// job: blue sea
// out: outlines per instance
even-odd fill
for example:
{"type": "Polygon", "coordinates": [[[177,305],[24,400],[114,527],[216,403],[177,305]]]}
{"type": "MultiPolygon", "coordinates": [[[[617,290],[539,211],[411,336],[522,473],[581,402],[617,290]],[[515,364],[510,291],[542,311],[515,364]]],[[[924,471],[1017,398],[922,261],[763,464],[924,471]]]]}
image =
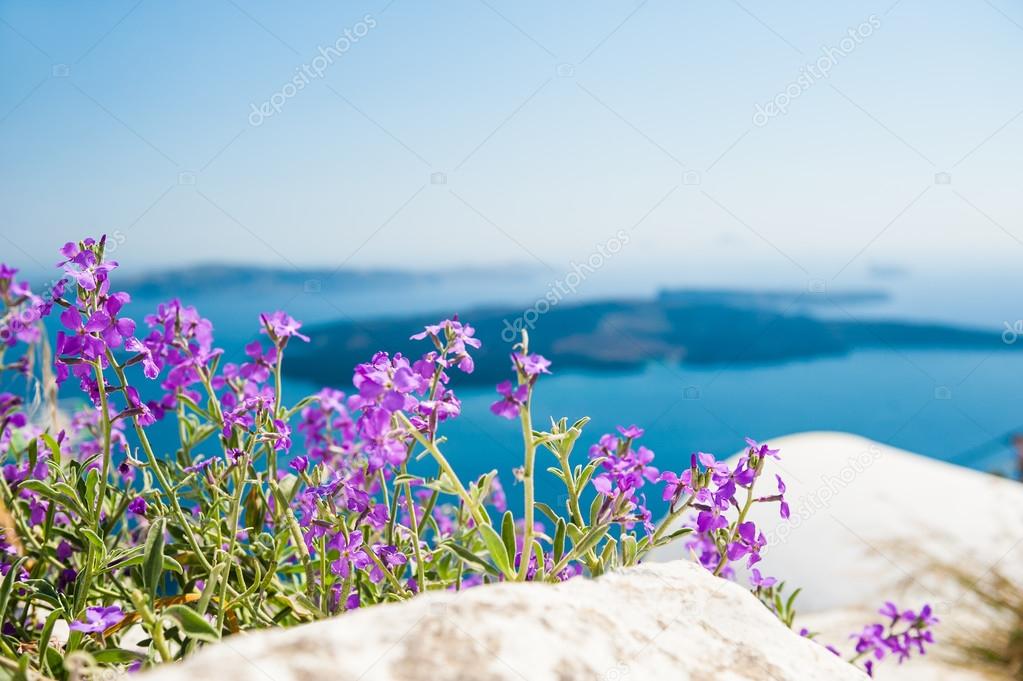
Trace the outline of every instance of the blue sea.
{"type": "MultiPolygon", "coordinates": [[[[617,425],[637,424],[647,430],[642,442],[655,451],[661,467],[681,468],[697,449],[723,456],[739,451],[746,435],[762,441],[797,432],[815,430],[847,431],[928,456],[985,471],[1012,473],[1014,455],[1008,441],[1012,433],[1023,430],[1023,353],[1005,352],[876,350],[855,352],[850,355],[764,365],[700,368],[657,362],[631,373],[599,373],[557,370],[541,379],[535,398],[535,421],[539,428],[551,418],[588,416],[592,419],[580,444],[579,457],[603,432],[612,432],[617,425]]],[[[239,359],[244,344],[256,336],[258,310],[286,309],[309,324],[345,317],[355,319],[414,311],[446,295],[455,309],[525,298],[525,290],[510,290],[505,282],[496,288],[468,287],[455,281],[449,291],[365,291],[327,301],[286,291],[263,292],[249,296],[214,292],[189,301],[216,324],[219,344],[230,358],[239,359]]],[[[446,453],[459,472],[471,477],[496,468],[510,487],[513,467],[521,465],[521,445],[517,423],[494,417],[487,408],[496,396],[492,388],[458,388],[457,371],[451,384],[464,403],[462,416],[444,427],[446,453]]],[[[921,297],[909,297],[909,305],[890,300],[879,306],[874,315],[891,319],[955,317],[963,323],[995,330],[1008,313],[1002,309],[961,306],[962,313],[943,308],[946,315],[922,314],[921,297]]],[[[292,402],[321,387],[301,381],[286,381],[286,398],[292,402]]],[[[538,497],[553,503],[560,493],[552,477],[540,475],[538,497]]],[[[128,310],[139,321],[158,301],[137,298],[128,310]]],[[[176,448],[173,428],[162,428],[157,431],[157,444],[167,451],[176,448]]],[[[554,461],[541,451],[540,471],[554,461]]],[[[860,310],[865,319],[872,311],[860,310]]]]}

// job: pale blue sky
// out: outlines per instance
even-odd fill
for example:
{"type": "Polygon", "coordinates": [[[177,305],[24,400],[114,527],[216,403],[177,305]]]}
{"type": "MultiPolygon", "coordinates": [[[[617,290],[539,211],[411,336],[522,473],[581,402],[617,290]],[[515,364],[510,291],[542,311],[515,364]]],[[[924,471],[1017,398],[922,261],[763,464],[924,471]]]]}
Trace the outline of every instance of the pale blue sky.
{"type": "Polygon", "coordinates": [[[936,280],[958,271],[1013,273],[1022,256],[1023,6],[1008,0],[836,2],[670,2],[666,0],[566,3],[508,1],[280,3],[239,0],[34,3],[1,0],[0,22],[0,254],[29,268],[53,262],[56,244],[81,235],[118,231],[125,236],[116,257],[137,267],[215,260],[269,264],[425,268],[519,262],[560,274],[624,229],[630,241],[610,262],[615,275],[715,283],[764,279],[797,286],[816,279],[839,283],[862,279],[873,265],[899,265],[936,280]],[[252,108],[266,101],[347,30],[365,33],[258,126],[250,124],[252,108]],[[869,34],[834,61],[828,77],[798,85],[800,73],[864,22],[875,22],[869,34]],[[792,85],[800,91],[785,113],[754,125],[754,112],[792,85]],[[950,172],[951,184],[935,184],[939,172],[950,172]],[[444,173],[445,184],[431,183],[431,173],[444,173]]]}

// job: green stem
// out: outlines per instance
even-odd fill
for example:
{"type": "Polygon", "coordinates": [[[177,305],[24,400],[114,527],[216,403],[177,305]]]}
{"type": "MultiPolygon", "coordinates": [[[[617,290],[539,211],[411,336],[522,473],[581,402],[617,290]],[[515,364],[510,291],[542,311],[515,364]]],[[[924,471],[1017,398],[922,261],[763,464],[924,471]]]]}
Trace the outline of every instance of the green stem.
{"type": "MultiPolygon", "coordinates": [[[[422,593],[426,591],[425,575],[425,568],[421,554],[419,525],[414,502],[411,491],[411,487],[409,483],[405,483],[403,487],[409,511],[411,528],[413,533],[413,549],[416,561],[417,587],[419,592],[422,593]]],[[[403,464],[402,470],[404,474],[405,467],[403,464]]]]}
{"type": "Polygon", "coordinates": [[[667,529],[671,527],[675,522],[690,506],[694,497],[690,497],[683,505],[676,510],[670,512],[668,516],[662,520],[660,524],[656,529],[648,545],[649,548],[653,548],[657,543],[667,529]]]}
{"type": "Polygon", "coordinates": [[[520,412],[520,417],[524,447],[524,465],[523,474],[524,496],[524,535],[519,570],[517,577],[518,581],[525,581],[533,548],[535,503],[534,496],[534,476],[535,454],[536,447],[532,432],[531,415],[531,389],[530,394],[520,412]]]}
{"type": "MultiPolygon", "coordinates": [[[[103,460],[99,492],[97,496],[93,530],[100,531],[100,518],[106,495],[111,457],[112,424],[110,418],[107,394],[104,376],[98,360],[94,366],[100,400],[101,418],[103,441],[103,460]]],[[[114,366],[112,354],[108,350],[109,362],[114,366]]]]}
{"type": "Polygon", "coordinates": [[[727,556],[727,544],[734,542],[737,536],[739,526],[744,522],[753,502],[753,491],[764,465],[765,459],[762,458],[758,463],[754,478],[747,489],[747,497],[739,516],[733,525],[730,529],[728,541],[713,574],[718,577],[728,561],[727,556]]]}
{"type": "MultiPolygon", "coordinates": [[[[173,491],[170,482],[162,469],[144,430],[135,415],[132,420],[136,435],[139,439],[147,458],[148,462],[164,493],[169,500],[176,519],[184,531],[186,538],[196,557],[206,572],[212,571],[212,565],[205,555],[194,534],[191,524],[185,516],[177,496],[173,491]]],[[[122,386],[128,385],[123,368],[113,363],[112,353],[108,349],[108,357],[122,386]]]]}
{"type": "Polygon", "coordinates": [[[448,461],[434,443],[424,438],[409,420],[406,415],[401,412],[395,412],[400,420],[417,442],[429,452],[437,462],[443,473],[447,475],[456,488],[456,492],[469,510],[474,520],[478,525],[491,524],[484,511],[475,504],[448,461]]]}
{"type": "MultiPolygon", "coordinates": [[[[235,487],[232,499],[231,514],[231,534],[229,540],[229,546],[227,554],[227,560],[232,562],[234,552],[237,542],[238,529],[240,520],[240,514],[241,498],[244,492],[244,473],[239,465],[232,473],[235,478],[235,487]]],[[[220,583],[220,602],[221,606],[218,611],[218,631],[222,631],[227,610],[223,607],[226,602],[229,583],[228,575],[226,573],[220,583]]]]}

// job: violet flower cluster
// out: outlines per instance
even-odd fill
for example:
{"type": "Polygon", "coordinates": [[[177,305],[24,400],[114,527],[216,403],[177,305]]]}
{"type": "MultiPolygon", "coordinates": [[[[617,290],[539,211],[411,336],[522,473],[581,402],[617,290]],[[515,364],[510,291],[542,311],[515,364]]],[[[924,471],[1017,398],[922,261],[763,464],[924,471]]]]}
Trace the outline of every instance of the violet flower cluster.
{"type": "MultiPolygon", "coordinates": [[[[185,657],[201,645],[248,629],[299,624],[436,590],[458,590],[501,581],[562,581],[637,564],[652,549],[682,538],[704,566],[725,577],[740,560],[752,569],[752,587],[761,597],[779,593],[781,585],[757,570],[765,536],[747,515],[754,504],[775,504],[786,518],[785,485],[778,477],[767,496],[753,489],[778,451],[752,441],[735,466],[698,452],[683,471],[660,470],[635,424],[599,438],[584,457],[573,456],[588,419],[554,419],[545,431],[533,423],[533,393],[551,372],[551,362],[530,349],[526,333],[510,354],[509,379],[498,384],[492,414],[519,423],[523,463],[507,471],[515,486],[504,487],[496,469],[469,480],[458,475],[445,455],[442,428],[463,410],[452,384],[474,369],[473,353],[482,347],[472,326],[453,316],[410,336],[424,349],[412,356],[380,350],[355,367],[349,389],[326,387],[293,405],[283,402],[283,368],[294,343],[309,342],[301,323],[282,311],[266,312],[253,322],[260,334],[235,359],[216,345],[213,324],[187,303],[171,299],[137,321],[128,314],[132,297],[115,285],[117,263],[106,258],[106,239],[67,243],[60,249],[59,278],[41,297],[16,278],[17,270],[0,264],[0,379],[0,440],[0,667],[23,668],[29,678],[71,679],[70,655],[98,666],[132,670],[185,657]],[[539,463],[565,486],[561,509],[535,498],[539,463]],[[56,402],[57,385],[81,389],[80,408],[68,414],[56,402]],[[150,429],[171,426],[178,438],[173,447],[155,448],[150,429]],[[147,633],[141,649],[122,642],[124,632],[137,624],[147,633]],[[42,319],[49,316],[57,329],[50,367],[42,319]],[[659,495],[670,505],[667,516],[656,523],[648,499],[659,495]],[[59,642],[51,634],[59,621],[67,622],[71,635],[59,642]],[[29,394],[45,395],[43,408],[29,409],[29,394]],[[689,515],[692,527],[677,527],[689,515]]],[[[883,629],[863,631],[856,652],[873,660],[924,648],[933,619],[927,611],[897,613],[883,629]]]]}

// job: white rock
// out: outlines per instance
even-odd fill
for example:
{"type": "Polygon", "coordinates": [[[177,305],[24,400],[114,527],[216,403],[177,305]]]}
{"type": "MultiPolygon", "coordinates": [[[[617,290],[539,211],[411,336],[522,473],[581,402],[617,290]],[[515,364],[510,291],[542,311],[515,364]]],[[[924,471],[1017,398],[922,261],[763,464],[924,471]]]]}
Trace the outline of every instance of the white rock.
{"type": "MultiPolygon", "coordinates": [[[[848,635],[879,619],[875,612],[887,599],[912,609],[929,602],[942,620],[935,632],[939,642],[932,655],[897,666],[888,663],[878,666],[877,678],[946,681],[987,678],[943,663],[951,648],[940,644],[955,635],[977,631],[977,618],[986,616],[966,589],[934,568],[936,562],[951,562],[979,577],[993,568],[1023,585],[1023,484],[955,466],[849,434],[814,431],[770,440],[770,446],[781,449],[781,463],[768,462],[785,479],[792,516],[787,522],[779,517],[776,503],[757,508],[751,517],[769,538],[760,571],[803,589],[797,605],[814,616],[798,618],[795,623],[823,633],[822,640],[848,650],[848,635]]],[[[652,560],[674,560],[685,551],[677,545],[655,551],[652,560]]],[[[763,481],[763,494],[774,493],[773,475],[763,481]]]]}
{"type": "Polygon", "coordinates": [[[572,681],[578,679],[598,681],[698,680],[743,681],[853,681],[867,677],[820,646],[789,631],[747,591],[685,561],[641,566],[593,580],[578,578],[559,585],[504,584],[479,587],[460,593],[428,593],[404,603],[378,606],[301,627],[234,636],[180,664],[162,667],[142,677],[148,681],[258,680],[275,681],[308,681],[312,680],[363,681],[572,681]]]}

